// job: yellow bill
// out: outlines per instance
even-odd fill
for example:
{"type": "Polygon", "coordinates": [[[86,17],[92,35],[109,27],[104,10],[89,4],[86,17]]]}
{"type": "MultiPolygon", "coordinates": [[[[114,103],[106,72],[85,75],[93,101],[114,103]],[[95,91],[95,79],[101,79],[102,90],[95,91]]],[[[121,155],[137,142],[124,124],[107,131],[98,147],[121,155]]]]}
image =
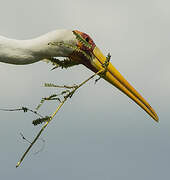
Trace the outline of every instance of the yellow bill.
{"type": "MultiPolygon", "coordinates": [[[[116,87],[130,98],[135,102],[145,111],[156,121],[157,121],[158,123],[159,119],[156,113],[146,100],[131,86],[128,82],[118,71],[110,62],[107,69],[107,72],[105,73],[103,78],[110,83],[116,87]]],[[[91,63],[93,67],[95,67],[98,71],[102,69],[103,67],[101,66],[105,63],[106,59],[106,58],[102,53],[97,46],[96,46],[93,51],[93,53],[94,57],[92,62],[91,63]]]]}

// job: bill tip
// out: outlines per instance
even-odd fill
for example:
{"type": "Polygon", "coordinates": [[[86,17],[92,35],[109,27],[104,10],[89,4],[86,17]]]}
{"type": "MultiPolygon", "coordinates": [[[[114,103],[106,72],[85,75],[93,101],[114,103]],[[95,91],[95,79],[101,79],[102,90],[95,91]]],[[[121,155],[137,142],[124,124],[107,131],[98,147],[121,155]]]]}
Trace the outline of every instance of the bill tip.
{"type": "Polygon", "coordinates": [[[154,119],[156,122],[159,122],[159,117],[157,116],[155,116],[154,119]]]}

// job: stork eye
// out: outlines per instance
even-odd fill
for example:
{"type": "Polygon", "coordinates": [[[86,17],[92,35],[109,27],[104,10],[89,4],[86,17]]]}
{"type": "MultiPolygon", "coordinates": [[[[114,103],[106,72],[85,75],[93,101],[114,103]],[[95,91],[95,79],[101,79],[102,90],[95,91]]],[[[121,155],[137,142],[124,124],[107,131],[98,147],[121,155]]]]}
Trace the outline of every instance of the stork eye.
{"type": "Polygon", "coordinates": [[[89,38],[87,37],[84,39],[88,42],[89,42],[89,38]]]}

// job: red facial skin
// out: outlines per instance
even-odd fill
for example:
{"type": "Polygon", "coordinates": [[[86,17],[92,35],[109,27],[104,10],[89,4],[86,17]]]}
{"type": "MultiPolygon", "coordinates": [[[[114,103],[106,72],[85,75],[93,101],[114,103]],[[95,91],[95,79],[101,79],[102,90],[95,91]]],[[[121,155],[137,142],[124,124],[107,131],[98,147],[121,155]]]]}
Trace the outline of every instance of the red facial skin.
{"type": "MultiPolygon", "coordinates": [[[[93,51],[96,45],[95,44],[91,37],[85,33],[81,32],[77,30],[73,31],[81,35],[81,36],[93,47],[89,48],[85,46],[80,42],[78,40],[77,45],[81,50],[82,50],[86,52],[87,54],[92,55],[93,55],[93,51]]],[[[72,56],[71,54],[71,59],[77,61],[82,64],[86,66],[86,67],[90,69],[94,72],[98,72],[97,71],[91,64],[89,60],[90,59],[88,59],[81,53],[73,52],[72,56]]]]}
{"type": "Polygon", "coordinates": [[[81,50],[87,51],[91,51],[92,52],[96,45],[95,44],[91,37],[85,33],[81,32],[77,30],[73,31],[81,35],[92,47],[93,48],[88,48],[82,44],[80,43],[82,42],[78,42],[77,46],[79,46],[81,50]]]}

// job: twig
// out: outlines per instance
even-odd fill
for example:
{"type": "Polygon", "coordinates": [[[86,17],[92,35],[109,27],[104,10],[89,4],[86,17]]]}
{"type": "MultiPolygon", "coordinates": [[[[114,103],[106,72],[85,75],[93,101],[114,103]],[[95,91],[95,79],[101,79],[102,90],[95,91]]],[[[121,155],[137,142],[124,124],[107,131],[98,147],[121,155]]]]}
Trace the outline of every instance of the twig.
{"type": "Polygon", "coordinates": [[[27,139],[25,137],[21,132],[20,134],[23,140],[27,141],[30,145],[32,143],[27,139]]]}
{"type": "MultiPolygon", "coordinates": [[[[42,148],[37,151],[33,153],[35,155],[42,151],[44,148],[45,144],[45,140],[41,138],[38,139],[41,140],[43,143],[42,147],[40,147],[42,148]]],[[[29,143],[30,144],[32,143],[26,138],[25,137],[20,131],[20,134],[23,140],[29,143]]]]}
{"type": "Polygon", "coordinates": [[[64,101],[61,102],[54,113],[52,115],[50,118],[41,129],[35,138],[25,152],[21,158],[18,162],[16,166],[16,168],[19,167],[19,166],[24,159],[26,155],[37,140],[41,134],[47,126],[49,122],[53,119],[56,114],[63,105],[66,100],[65,98],[64,101]]]}
{"type": "Polygon", "coordinates": [[[98,75],[104,71],[103,69],[94,74],[90,77],[77,86],[76,87],[75,89],[71,91],[68,95],[64,97],[64,99],[58,106],[56,110],[46,122],[39,132],[35,138],[31,143],[30,145],[25,152],[21,158],[18,162],[16,166],[16,168],[20,166],[21,162],[22,162],[29,151],[34,144],[37,140],[41,134],[47,126],[52,119],[53,119],[56,114],[64,104],[67,100],[67,99],[72,97],[72,96],[76,91],[76,90],[82,86],[97,75],[98,75]]]}
{"type": "Polygon", "coordinates": [[[110,55],[108,55],[108,56],[105,63],[104,63],[102,67],[103,67],[102,69],[94,74],[84,81],[78,85],[73,87],[73,90],[68,93],[69,94],[65,95],[63,101],[61,101],[57,108],[56,109],[56,110],[47,120],[37,135],[31,143],[30,145],[24,153],[21,158],[18,162],[16,166],[16,168],[20,166],[21,162],[22,162],[29,151],[35,143],[40,136],[41,134],[50,122],[55,116],[56,114],[64,104],[67,100],[67,99],[72,97],[75,92],[82,86],[86,83],[93,78],[98,75],[103,76],[101,75],[107,71],[108,63],[110,59],[110,55]]]}
{"type": "Polygon", "coordinates": [[[50,83],[45,83],[44,86],[46,87],[50,87],[61,88],[72,89],[76,87],[78,85],[69,86],[65,85],[61,86],[62,85],[57,85],[50,83]]]}
{"type": "Polygon", "coordinates": [[[10,112],[15,111],[21,111],[28,112],[28,111],[37,115],[42,118],[44,117],[39,113],[38,112],[33,110],[26,107],[21,107],[23,108],[9,109],[0,109],[2,111],[12,111],[10,112]]]}

